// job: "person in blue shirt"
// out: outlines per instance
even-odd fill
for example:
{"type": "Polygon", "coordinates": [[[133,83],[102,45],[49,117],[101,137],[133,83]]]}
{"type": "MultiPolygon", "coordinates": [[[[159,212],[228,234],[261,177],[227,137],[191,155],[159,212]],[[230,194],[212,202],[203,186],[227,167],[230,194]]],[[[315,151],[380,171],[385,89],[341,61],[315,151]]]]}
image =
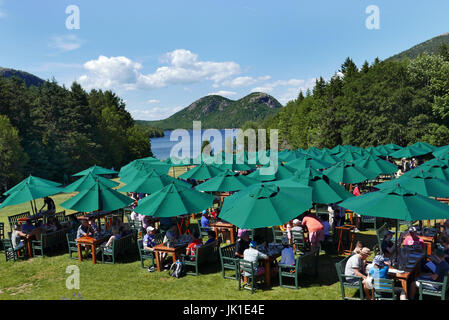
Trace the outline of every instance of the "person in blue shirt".
{"type": "MultiPolygon", "coordinates": [[[[385,263],[383,255],[376,255],[373,260],[373,265],[369,271],[369,275],[373,278],[373,286],[374,290],[379,289],[377,290],[384,289],[389,289],[389,286],[382,285],[376,280],[381,279],[388,279],[388,273],[389,267],[385,263]]],[[[401,300],[406,300],[405,293],[402,288],[394,287],[393,290],[395,295],[400,297],[401,300]]],[[[391,294],[385,292],[381,292],[381,297],[391,297],[391,294]]]]}
{"type": "Polygon", "coordinates": [[[153,249],[156,244],[156,240],[154,230],[155,230],[154,227],[150,226],[148,228],[147,226],[146,232],[147,232],[142,241],[144,250],[151,251],[153,251],[153,249]]]}
{"type": "Polygon", "coordinates": [[[295,266],[296,264],[296,262],[293,249],[289,244],[288,241],[288,239],[284,239],[283,238],[282,243],[284,247],[281,253],[281,259],[279,263],[280,264],[284,265],[295,266]]]}
{"type": "Polygon", "coordinates": [[[201,226],[205,231],[209,231],[210,224],[209,223],[208,214],[207,210],[204,210],[202,213],[201,222],[201,226]]]}

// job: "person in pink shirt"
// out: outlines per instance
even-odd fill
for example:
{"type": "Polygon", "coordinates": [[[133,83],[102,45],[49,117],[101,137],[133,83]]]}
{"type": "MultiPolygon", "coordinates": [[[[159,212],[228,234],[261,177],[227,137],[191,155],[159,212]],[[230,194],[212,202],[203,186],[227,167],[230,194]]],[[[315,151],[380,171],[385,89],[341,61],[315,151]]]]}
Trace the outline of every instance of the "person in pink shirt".
{"type": "Polygon", "coordinates": [[[308,231],[310,244],[311,244],[311,249],[313,250],[315,248],[320,246],[320,242],[324,241],[324,229],[323,225],[319,219],[313,214],[309,212],[302,220],[302,226],[306,226],[308,231]]]}
{"type": "Polygon", "coordinates": [[[405,237],[402,243],[402,245],[407,246],[419,246],[419,244],[422,248],[422,250],[425,250],[426,249],[426,245],[424,241],[417,235],[417,231],[415,227],[410,227],[408,231],[409,234],[405,237]]]}

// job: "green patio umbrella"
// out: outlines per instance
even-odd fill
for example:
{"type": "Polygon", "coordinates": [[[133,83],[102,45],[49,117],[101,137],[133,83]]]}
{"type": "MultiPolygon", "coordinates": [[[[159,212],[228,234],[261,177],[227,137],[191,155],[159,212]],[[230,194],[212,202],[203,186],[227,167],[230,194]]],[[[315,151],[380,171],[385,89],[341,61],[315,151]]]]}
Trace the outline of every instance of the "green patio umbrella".
{"type": "Polygon", "coordinates": [[[390,188],[398,183],[404,188],[422,195],[429,197],[434,197],[445,198],[449,197],[449,182],[445,180],[440,179],[427,172],[413,170],[414,172],[406,176],[404,175],[397,179],[391,180],[375,186],[379,190],[390,188]]]}
{"type": "Polygon", "coordinates": [[[224,220],[237,226],[242,229],[249,229],[262,228],[281,225],[296,217],[312,207],[312,189],[308,187],[279,187],[270,183],[268,184],[258,183],[251,186],[230,196],[225,199],[219,217],[224,220]]]}
{"type": "Polygon", "coordinates": [[[416,168],[411,170],[404,173],[403,176],[407,176],[419,170],[421,170],[424,172],[429,173],[433,176],[440,179],[445,180],[449,180],[449,166],[446,162],[442,161],[438,158],[436,158],[422,164],[416,168]]]}
{"type": "Polygon", "coordinates": [[[117,174],[118,172],[113,170],[104,168],[99,166],[98,166],[95,165],[91,167],[87,169],[72,175],[73,176],[83,176],[88,174],[91,173],[96,175],[117,174]]]}
{"type": "Polygon", "coordinates": [[[329,151],[324,151],[320,154],[322,155],[317,156],[316,159],[324,161],[329,163],[333,165],[343,160],[336,155],[331,154],[329,151]]]}
{"type": "Polygon", "coordinates": [[[292,150],[294,151],[283,152],[283,151],[279,153],[278,157],[280,161],[285,162],[293,161],[294,160],[298,159],[302,159],[306,156],[304,152],[297,150],[292,150]]]}
{"type": "Polygon", "coordinates": [[[336,154],[347,151],[347,148],[341,145],[338,145],[334,147],[335,148],[330,149],[331,153],[335,155],[336,154]]]}
{"type": "Polygon", "coordinates": [[[341,161],[330,168],[324,171],[323,174],[327,176],[331,179],[337,182],[341,182],[347,184],[359,183],[371,179],[367,176],[372,176],[372,173],[366,173],[366,170],[360,169],[353,164],[355,163],[345,161],[341,161]]]}
{"type": "Polygon", "coordinates": [[[389,175],[396,173],[398,170],[397,166],[376,156],[368,155],[356,160],[353,162],[356,167],[361,168],[370,179],[374,179],[382,174],[389,175]]]}
{"type": "Polygon", "coordinates": [[[449,145],[448,145],[437,148],[435,151],[432,152],[432,153],[436,158],[447,155],[449,154],[449,145]]]}
{"type": "Polygon", "coordinates": [[[157,159],[152,157],[145,158],[134,160],[120,169],[118,176],[122,178],[129,176],[134,178],[136,171],[150,172],[153,168],[162,174],[167,174],[171,166],[168,164],[164,163],[157,159]]]}
{"type": "Polygon", "coordinates": [[[322,151],[319,149],[315,147],[312,147],[308,149],[304,152],[308,155],[312,157],[316,158],[322,155],[322,151]]]}
{"type": "Polygon", "coordinates": [[[138,162],[132,167],[131,167],[124,172],[120,178],[121,181],[128,184],[138,178],[146,175],[154,170],[155,170],[160,174],[167,174],[170,168],[170,166],[166,164],[162,163],[152,162],[138,162]]]}
{"type": "Polygon", "coordinates": [[[89,174],[83,176],[76,181],[66,187],[61,191],[67,193],[78,192],[84,190],[89,189],[95,184],[97,180],[99,181],[106,186],[110,188],[113,188],[119,185],[119,183],[91,173],[87,173],[89,174]]]}
{"type": "Polygon", "coordinates": [[[286,179],[292,176],[294,171],[294,170],[281,163],[282,164],[278,164],[277,170],[275,172],[274,168],[271,169],[266,166],[264,166],[265,170],[264,169],[263,175],[261,169],[262,168],[260,168],[246,176],[255,179],[261,182],[276,180],[286,179]]]}
{"type": "Polygon", "coordinates": [[[112,211],[126,207],[133,203],[133,199],[124,195],[121,193],[108,187],[97,180],[95,184],[88,189],[83,190],[79,193],[61,204],[61,206],[67,209],[83,212],[104,211],[112,211]]]}
{"type": "Polygon", "coordinates": [[[363,155],[359,152],[348,150],[345,151],[337,154],[335,155],[342,160],[349,161],[354,161],[363,157],[363,155]]]}
{"type": "Polygon", "coordinates": [[[394,150],[390,149],[383,145],[380,145],[374,148],[379,154],[380,152],[380,156],[386,157],[390,155],[389,154],[397,150],[392,151],[394,150]]]}
{"type": "Polygon", "coordinates": [[[351,210],[357,214],[378,217],[409,221],[440,219],[445,219],[449,218],[449,206],[440,202],[404,188],[399,184],[378,191],[372,192],[348,199],[338,205],[342,207],[351,210]]]}
{"type": "Polygon", "coordinates": [[[188,183],[184,181],[177,179],[165,174],[161,174],[153,168],[150,172],[143,176],[137,178],[122,188],[118,189],[118,191],[123,192],[131,192],[146,193],[151,194],[158,191],[167,185],[173,183],[188,188],[193,187],[188,183]]]}
{"type": "Polygon", "coordinates": [[[4,193],[4,195],[8,195],[12,194],[18,190],[24,185],[27,184],[30,186],[34,186],[53,187],[58,187],[62,185],[59,183],[48,180],[30,175],[30,176],[26,178],[4,193]]]}
{"type": "Polygon", "coordinates": [[[404,148],[396,144],[392,143],[389,144],[383,145],[381,145],[385,148],[391,152],[389,153],[396,151],[403,149],[404,148]]]}
{"type": "Polygon", "coordinates": [[[322,169],[331,167],[332,165],[331,163],[308,156],[307,156],[303,159],[297,159],[286,163],[287,168],[291,168],[294,170],[300,170],[305,169],[311,167],[315,169],[322,169]]]}
{"type": "Polygon", "coordinates": [[[254,168],[255,167],[254,165],[244,164],[239,164],[234,162],[232,163],[223,163],[221,164],[217,163],[215,164],[218,168],[222,170],[241,171],[248,171],[254,168]]]}
{"type": "Polygon", "coordinates": [[[156,217],[164,217],[166,218],[189,214],[199,213],[213,205],[214,196],[194,189],[178,186],[172,183],[160,190],[138,201],[138,205],[134,211],[140,214],[156,217]]]}
{"type": "Polygon", "coordinates": [[[0,209],[9,206],[21,204],[30,201],[33,213],[35,213],[37,208],[33,207],[32,201],[38,199],[53,195],[62,192],[61,188],[53,186],[45,186],[25,183],[22,184],[1,203],[0,209]]]}
{"type": "Polygon", "coordinates": [[[171,166],[172,167],[177,167],[193,165],[193,160],[190,158],[185,158],[169,157],[162,163],[164,163],[171,166]]]}
{"type": "Polygon", "coordinates": [[[196,186],[195,189],[200,191],[211,192],[230,192],[239,191],[251,185],[256,183],[260,183],[260,181],[240,174],[229,170],[221,173],[207,181],[196,186]]]}
{"type": "Polygon", "coordinates": [[[383,154],[380,150],[375,147],[372,146],[365,149],[365,151],[369,153],[371,155],[380,157],[381,156],[386,156],[389,154],[383,154]]]}
{"type": "Polygon", "coordinates": [[[429,143],[425,142],[417,142],[411,145],[411,147],[413,147],[428,151],[428,153],[434,152],[437,148],[429,143]]]}
{"type": "Polygon", "coordinates": [[[390,154],[391,157],[397,159],[404,158],[409,159],[413,157],[427,154],[431,152],[431,151],[426,150],[416,146],[408,146],[401,149],[390,154]]]}
{"type": "Polygon", "coordinates": [[[291,178],[270,182],[280,187],[284,186],[287,187],[293,187],[297,185],[312,187],[312,203],[327,204],[339,202],[348,198],[352,197],[354,196],[343,187],[320,172],[311,168],[296,171],[291,178]]]}
{"type": "Polygon", "coordinates": [[[179,176],[179,178],[187,180],[189,179],[200,180],[207,180],[211,178],[216,176],[224,171],[224,170],[220,169],[213,165],[208,165],[203,163],[191,169],[179,176]]]}

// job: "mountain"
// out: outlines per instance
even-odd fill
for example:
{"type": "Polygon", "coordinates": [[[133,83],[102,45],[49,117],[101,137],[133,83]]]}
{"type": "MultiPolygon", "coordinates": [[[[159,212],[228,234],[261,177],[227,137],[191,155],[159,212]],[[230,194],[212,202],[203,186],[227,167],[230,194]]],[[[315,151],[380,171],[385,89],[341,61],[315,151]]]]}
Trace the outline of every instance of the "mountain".
{"type": "Polygon", "coordinates": [[[44,83],[44,80],[43,80],[36,76],[26,72],[18,70],[6,68],[1,68],[0,66],[0,77],[4,77],[7,78],[11,77],[16,76],[22,79],[25,83],[27,87],[32,86],[30,85],[39,86],[44,83]]]}
{"type": "Polygon", "coordinates": [[[146,121],[146,124],[163,129],[173,129],[180,128],[191,129],[193,121],[202,121],[202,128],[214,128],[219,129],[240,127],[247,121],[264,120],[267,116],[275,114],[282,106],[276,99],[269,95],[264,93],[253,93],[235,101],[216,95],[211,95],[201,98],[182,110],[163,120],[153,121],[146,121]]]}
{"type": "Polygon", "coordinates": [[[426,52],[430,54],[434,54],[437,53],[441,45],[441,44],[445,43],[449,48],[449,33],[445,33],[426,41],[414,46],[411,48],[393,56],[386,60],[400,60],[406,58],[414,59],[420,54],[426,52]]]}

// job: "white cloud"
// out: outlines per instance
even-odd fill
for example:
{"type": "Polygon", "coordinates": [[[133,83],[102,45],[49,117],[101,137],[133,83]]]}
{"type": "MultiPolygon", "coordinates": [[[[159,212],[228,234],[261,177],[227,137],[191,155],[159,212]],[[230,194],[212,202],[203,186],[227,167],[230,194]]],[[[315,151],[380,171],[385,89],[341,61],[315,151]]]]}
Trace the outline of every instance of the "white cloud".
{"type": "Polygon", "coordinates": [[[208,80],[218,83],[241,72],[239,64],[230,61],[226,62],[198,61],[198,55],[184,49],[177,49],[164,55],[161,61],[169,65],[157,68],[154,73],[144,74],[140,71],[142,65],[133,61],[126,57],[109,57],[101,56],[96,60],[92,60],[85,63],[85,67],[90,73],[80,77],[80,82],[87,87],[92,88],[97,87],[107,89],[113,88],[117,89],[122,88],[126,90],[162,88],[174,84],[190,84],[208,80]]]}
{"type": "Polygon", "coordinates": [[[2,7],[3,7],[5,1],[4,0],[0,0],[0,18],[5,18],[7,16],[6,13],[2,7]]]}
{"type": "Polygon", "coordinates": [[[250,86],[258,82],[265,81],[266,81],[272,78],[271,77],[267,75],[268,76],[264,76],[256,78],[255,78],[248,76],[243,76],[235,78],[235,79],[223,81],[221,84],[223,86],[227,86],[233,88],[250,86]]]}
{"type": "Polygon", "coordinates": [[[207,95],[212,95],[229,96],[233,96],[237,94],[238,93],[231,91],[221,90],[219,91],[210,93],[207,95]]]}
{"type": "Polygon", "coordinates": [[[148,109],[137,109],[129,110],[129,111],[134,119],[139,120],[160,120],[165,119],[177,112],[183,109],[184,108],[179,106],[177,107],[169,108],[159,107],[155,107],[148,109]]]}
{"type": "Polygon", "coordinates": [[[155,104],[160,102],[160,100],[155,99],[151,99],[146,102],[149,104],[155,104]]]}
{"type": "Polygon", "coordinates": [[[80,48],[82,44],[82,42],[76,35],[70,34],[72,35],[56,36],[52,37],[49,45],[50,47],[58,49],[65,52],[66,51],[72,51],[80,48]]]}

